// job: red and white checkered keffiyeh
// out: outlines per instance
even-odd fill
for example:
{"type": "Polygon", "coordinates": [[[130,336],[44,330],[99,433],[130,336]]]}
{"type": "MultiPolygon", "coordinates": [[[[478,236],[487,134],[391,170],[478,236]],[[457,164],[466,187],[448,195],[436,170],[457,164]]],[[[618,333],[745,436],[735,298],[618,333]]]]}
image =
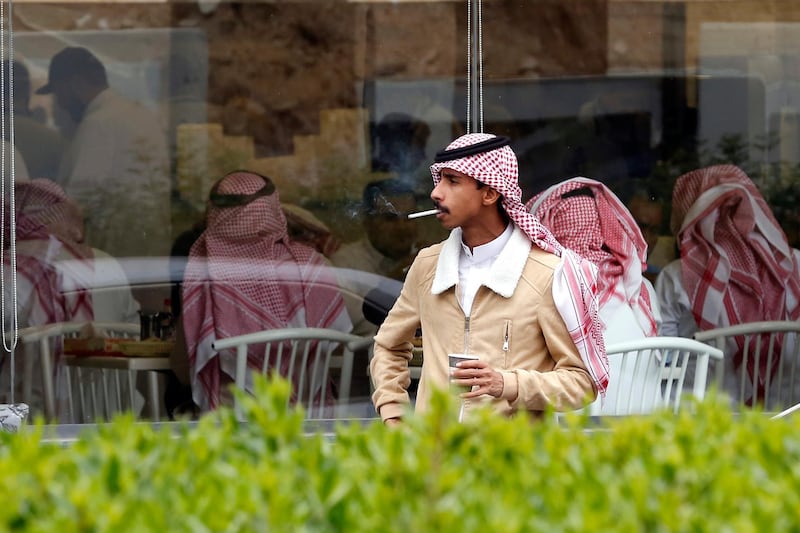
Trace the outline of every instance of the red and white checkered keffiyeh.
{"type": "MultiPolygon", "coordinates": [[[[287,233],[287,223],[276,191],[243,205],[219,207],[209,203],[206,229],[191,249],[184,279],[182,298],[182,314],[192,377],[195,400],[201,407],[213,409],[219,406],[222,368],[220,359],[210,346],[214,340],[262,330],[295,327],[332,328],[350,332],[351,326],[335,277],[320,254],[308,246],[291,241],[287,233]]],[[[222,195],[247,195],[259,191],[267,183],[261,176],[247,172],[235,172],[223,177],[216,192],[222,195]]],[[[264,357],[263,348],[252,348],[248,356],[249,367],[261,369],[264,357]]],[[[289,368],[280,368],[280,372],[286,376],[289,368]]]]}
{"type": "MultiPolygon", "coordinates": [[[[738,167],[731,165],[718,165],[690,172],[679,177],[674,187],[671,226],[678,239],[681,256],[683,284],[691,303],[694,317],[701,330],[753,321],[774,320],[797,320],[800,316],[800,276],[797,262],[783,232],[763,197],[749,177],[738,167]]],[[[758,375],[765,376],[767,357],[761,357],[762,367],[758,375]]],[[[737,369],[741,364],[741,353],[733,359],[737,369]]],[[[774,373],[780,362],[776,360],[770,370],[774,373]]],[[[747,369],[752,377],[755,368],[751,367],[747,369]]],[[[754,366],[754,357],[749,363],[754,366]]]]}
{"type": "Polygon", "coordinates": [[[14,186],[18,211],[17,226],[18,238],[28,238],[32,235],[54,235],[77,258],[91,259],[94,255],[90,246],[84,242],[84,226],[83,215],[77,203],[67,196],[63,189],[53,181],[46,179],[34,179],[29,181],[19,182],[14,186]]]}
{"type": "MultiPolygon", "coordinates": [[[[442,168],[449,168],[465,174],[497,190],[503,196],[502,205],[510,218],[531,240],[537,247],[561,257],[561,262],[554,272],[553,295],[556,305],[587,368],[600,394],[604,396],[608,383],[608,364],[602,334],[602,325],[598,316],[597,285],[597,269],[593,264],[560,245],[556,239],[522,203],[518,177],[518,163],[515,153],[508,145],[490,151],[431,165],[431,172],[435,186],[439,181],[442,168]]],[[[479,132],[462,136],[450,143],[446,149],[451,150],[468,146],[492,139],[496,136],[479,132]]]]}
{"type": "Polygon", "coordinates": [[[638,225],[627,208],[611,190],[600,182],[582,177],[576,177],[555,185],[537,195],[526,203],[526,207],[549,229],[561,244],[597,265],[599,272],[599,306],[614,298],[625,303],[632,309],[643,332],[648,336],[657,336],[657,325],[653,315],[649,293],[643,285],[642,273],[646,267],[647,244],[638,225]],[[593,197],[581,195],[562,198],[563,194],[585,188],[592,192],[593,197]]]}
{"type": "Polygon", "coordinates": [[[60,186],[48,179],[35,179],[14,184],[17,210],[16,228],[17,248],[17,275],[26,278],[36,292],[26,320],[28,326],[67,321],[90,321],[94,317],[91,294],[89,288],[64,293],[62,276],[54,264],[55,259],[76,259],[86,261],[89,266],[94,256],[93,249],[84,242],[83,219],[79,205],[69,198],[60,186]]]}

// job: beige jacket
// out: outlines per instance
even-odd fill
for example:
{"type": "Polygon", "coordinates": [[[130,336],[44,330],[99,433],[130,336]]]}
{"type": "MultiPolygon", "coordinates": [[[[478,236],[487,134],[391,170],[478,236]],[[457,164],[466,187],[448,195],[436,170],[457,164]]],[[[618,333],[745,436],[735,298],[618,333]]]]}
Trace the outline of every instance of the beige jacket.
{"type": "Polygon", "coordinates": [[[418,327],[422,328],[424,359],[415,405],[418,411],[424,411],[429,404],[432,388],[449,388],[448,353],[467,353],[478,355],[503,374],[505,384],[501,399],[485,396],[466,402],[466,411],[480,402],[490,404],[499,412],[508,415],[524,409],[538,416],[550,404],[557,410],[576,409],[593,400],[596,394],[591,378],[555,305],[552,293],[553,272],[560,258],[534,246],[522,231],[515,227],[511,237],[492,267],[488,282],[479,288],[472,307],[471,317],[467,320],[457,300],[459,256],[461,252],[461,230],[453,230],[447,240],[420,251],[409,271],[401,294],[375,337],[374,355],[369,366],[374,385],[373,401],[382,419],[402,416],[410,402],[407,390],[410,384],[408,363],[412,356],[412,340],[418,327]]]}

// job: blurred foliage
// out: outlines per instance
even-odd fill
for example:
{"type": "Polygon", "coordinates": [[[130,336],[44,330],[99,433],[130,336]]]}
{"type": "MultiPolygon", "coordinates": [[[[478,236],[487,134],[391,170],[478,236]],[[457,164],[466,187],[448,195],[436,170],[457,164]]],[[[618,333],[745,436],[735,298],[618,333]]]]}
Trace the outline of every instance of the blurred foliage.
{"type": "Polygon", "coordinates": [[[432,409],[425,415],[409,414],[401,428],[386,428],[378,421],[365,425],[340,423],[332,436],[304,432],[302,411],[286,410],[287,382],[257,380],[255,397],[238,395],[246,418],[240,422],[229,409],[215,412],[176,433],[125,417],[83,432],[77,441],[64,447],[45,440],[47,427],[39,422],[16,434],[0,434],[0,494],[0,529],[7,531],[164,531],[177,532],[292,531],[502,532],[665,531],[797,531],[800,524],[800,416],[772,420],[757,410],[734,415],[715,396],[682,412],[618,419],[598,427],[583,415],[571,414],[559,425],[553,416],[533,425],[525,416],[507,420],[483,411],[466,423],[457,423],[457,403],[446,394],[434,395],[432,409]]]}

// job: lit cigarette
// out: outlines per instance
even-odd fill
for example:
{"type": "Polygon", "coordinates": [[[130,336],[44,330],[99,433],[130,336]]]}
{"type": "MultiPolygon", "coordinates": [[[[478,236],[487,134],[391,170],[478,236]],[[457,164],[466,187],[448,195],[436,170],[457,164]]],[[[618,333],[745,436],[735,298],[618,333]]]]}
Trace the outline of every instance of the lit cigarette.
{"type": "Polygon", "coordinates": [[[408,219],[413,219],[437,214],[440,212],[439,209],[432,209],[430,210],[408,214],[408,219]]]}

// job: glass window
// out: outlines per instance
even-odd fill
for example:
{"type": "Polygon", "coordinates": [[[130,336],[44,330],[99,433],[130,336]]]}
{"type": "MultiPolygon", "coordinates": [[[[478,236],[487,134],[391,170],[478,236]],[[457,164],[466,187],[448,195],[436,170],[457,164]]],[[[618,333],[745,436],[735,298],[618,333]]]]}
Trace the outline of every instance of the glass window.
{"type": "MultiPolygon", "coordinates": [[[[583,176],[605,183],[629,206],[649,244],[651,278],[681,255],[670,224],[676,180],[687,172],[721,164],[736,165],[751,180],[785,246],[798,247],[798,164],[800,160],[800,70],[796,52],[800,31],[800,6],[796,2],[592,0],[483,3],[481,32],[465,1],[385,1],[227,2],[200,0],[193,2],[22,3],[14,6],[14,69],[5,68],[4,103],[13,103],[17,225],[17,283],[13,283],[10,247],[4,250],[5,331],[32,334],[55,322],[144,322],[159,343],[150,347],[154,370],[139,370],[131,401],[143,417],[190,416],[225,401],[234,356],[216,357],[210,341],[254,329],[318,325],[371,337],[387,312],[417,251],[448,236],[434,216],[408,220],[407,214],[432,208],[430,166],[435,153],[464,132],[480,130],[509,136],[519,160],[523,201],[568,177],[583,176]],[[318,265],[333,285],[303,301],[307,264],[318,265]],[[264,265],[295,265],[291,274],[264,265]],[[318,309],[342,299],[331,315],[318,309]],[[221,204],[208,203],[215,183],[221,204]]],[[[34,413],[44,413],[47,382],[39,364],[40,346],[31,340],[17,348],[15,400],[30,402],[34,413]]],[[[53,421],[69,421],[66,370],[76,359],[53,339],[53,421]]],[[[356,356],[348,416],[373,417],[366,354],[356,356]]],[[[11,358],[6,354],[2,368],[3,400],[8,401],[11,358]]],[[[108,344],[77,352],[120,351],[108,344]]],[[[5,135],[11,141],[9,107],[5,135]]]]}

